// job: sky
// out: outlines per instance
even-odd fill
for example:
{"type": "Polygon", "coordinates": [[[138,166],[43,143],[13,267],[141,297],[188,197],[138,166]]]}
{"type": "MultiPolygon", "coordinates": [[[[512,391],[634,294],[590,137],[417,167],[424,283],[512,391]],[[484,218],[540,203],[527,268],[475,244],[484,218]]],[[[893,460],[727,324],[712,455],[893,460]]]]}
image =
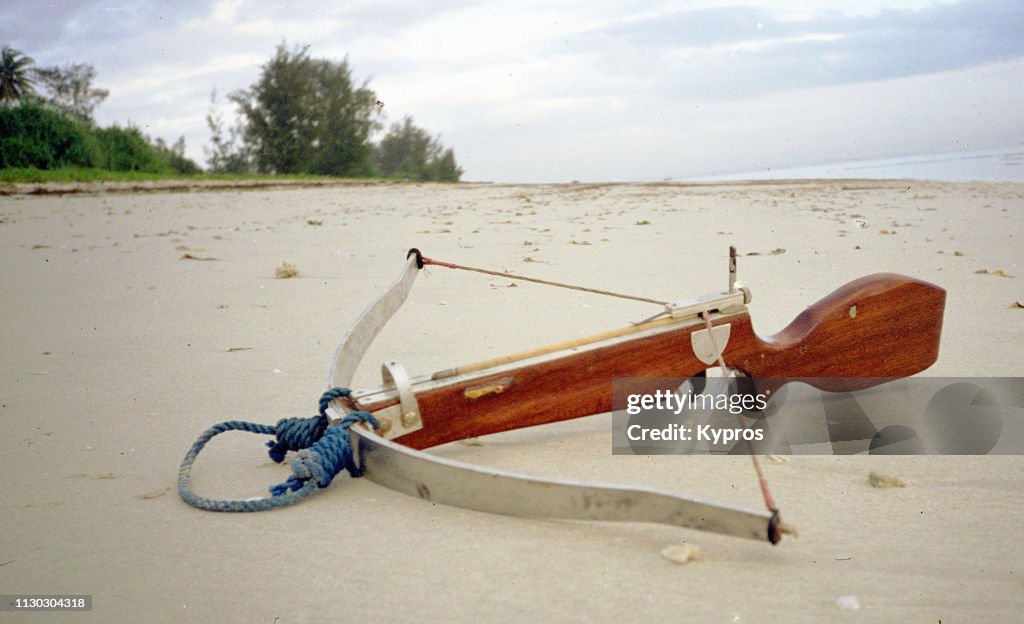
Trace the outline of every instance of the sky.
{"type": "Polygon", "coordinates": [[[865,159],[1024,145],[1024,4],[1018,0],[930,0],[834,2],[811,0],[645,2],[601,0],[570,2],[503,0],[494,2],[361,0],[308,2],[224,0],[8,0],[0,13],[0,40],[46,66],[83,62],[96,67],[95,85],[111,91],[94,116],[100,125],[131,124],[170,143],[184,135],[189,156],[204,166],[210,134],[205,121],[215,89],[225,115],[233,115],[223,96],[253,84],[278,45],[308,45],[311,57],[348,61],[358,82],[366,81],[382,103],[385,127],[408,116],[454,151],[465,180],[505,182],[652,181],[865,159]]]}

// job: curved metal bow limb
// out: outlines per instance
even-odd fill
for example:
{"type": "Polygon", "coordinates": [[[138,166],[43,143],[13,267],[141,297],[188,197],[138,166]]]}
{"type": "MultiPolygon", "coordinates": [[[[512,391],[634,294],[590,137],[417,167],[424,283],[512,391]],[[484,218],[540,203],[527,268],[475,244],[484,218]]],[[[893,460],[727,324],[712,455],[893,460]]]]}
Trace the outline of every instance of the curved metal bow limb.
{"type": "MultiPolygon", "coordinates": [[[[419,271],[423,267],[422,256],[417,248],[409,249],[405,266],[396,280],[372,303],[365,309],[346,333],[337,347],[328,377],[328,388],[350,386],[356,370],[371,343],[407,298],[419,271]]],[[[327,413],[331,424],[337,424],[345,416],[334,406],[338,404],[333,402],[327,413]]]]}
{"type": "MultiPolygon", "coordinates": [[[[390,440],[365,427],[354,426],[349,430],[354,458],[367,479],[394,490],[435,502],[476,510],[525,517],[605,521],[654,522],[776,543],[784,530],[774,512],[751,510],[647,488],[539,478],[458,462],[413,449],[390,440]]],[[[348,386],[360,361],[372,341],[408,296],[419,269],[419,251],[411,250],[401,274],[386,291],[363,312],[338,346],[328,382],[331,387],[348,386]]],[[[348,408],[334,400],[326,412],[333,423],[340,421],[348,408]]]]}
{"type": "Polygon", "coordinates": [[[463,463],[417,451],[381,437],[363,426],[354,426],[349,430],[355,459],[362,467],[364,477],[390,489],[427,500],[474,510],[523,517],[581,520],[659,523],[774,543],[780,539],[782,530],[777,515],[771,512],[751,510],[649,488],[541,478],[463,463]]]}

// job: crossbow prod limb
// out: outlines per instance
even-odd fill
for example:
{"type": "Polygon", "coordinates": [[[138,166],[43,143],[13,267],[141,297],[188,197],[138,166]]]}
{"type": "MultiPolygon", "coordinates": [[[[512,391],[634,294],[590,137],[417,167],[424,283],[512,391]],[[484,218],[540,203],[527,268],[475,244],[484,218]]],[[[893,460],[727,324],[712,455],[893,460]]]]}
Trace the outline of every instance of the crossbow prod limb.
{"type": "Polygon", "coordinates": [[[460,439],[612,411],[612,381],[617,378],[642,378],[658,385],[668,378],[696,377],[715,365],[727,373],[743,373],[769,399],[785,381],[800,380],[827,391],[855,391],[922,371],[937,359],[946,291],[933,285],[894,274],[876,274],[853,281],[806,309],[780,333],[762,340],[753,331],[747,308],[751,292],[736,281],[735,249],[730,249],[729,286],[725,292],[674,302],[664,302],[431,260],[413,249],[396,281],[360,315],[337,349],[318,417],[283,419],[273,426],[233,420],[216,424],[202,433],[187,453],[179,469],[178,490],[184,502],[211,511],[259,511],[290,505],[329,485],[341,469],[425,500],[515,516],[662,523],[776,543],[791,530],[783,524],[753,448],[748,449],[760,482],[766,510],[752,510],[648,488],[545,479],[460,463],[421,450],[460,439]],[[383,385],[354,392],[347,389],[369,345],[406,299],[420,270],[429,264],[502,276],[660,304],[662,312],[640,324],[412,378],[396,360],[382,364],[383,385]],[[229,430],[275,435],[268,454],[276,462],[284,461],[287,451],[296,451],[289,480],[270,488],[271,497],[242,500],[215,500],[199,496],[191,488],[191,468],[199,453],[212,438],[229,430]]]}
{"type": "MultiPolygon", "coordinates": [[[[453,461],[420,451],[450,441],[611,411],[613,378],[689,378],[722,361],[751,378],[800,379],[828,391],[852,391],[921,372],[937,359],[946,291],[925,282],[893,274],[876,274],[853,281],[808,308],[780,333],[762,340],[753,331],[747,308],[751,292],[736,282],[735,251],[731,249],[728,291],[664,304],[664,311],[646,322],[580,339],[412,378],[397,361],[382,365],[383,385],[334,398],[325,412],[331,425],[353,413],[372,413],[380,428],[359,423],[349,428],[353,459],[367,479],[401,492],[440,503],[516,516],[662,523],[777,543],[789,529],[783,524],[761,474],[767,511],[751,510],[652,489],[537,478],[453,461]]],[[[469,268],[428,259],[411,249],[399,278],[361,315],[339,344],[329,376],[329,387],[347,387],[368,346],[406,298],[419,271],[428,264],[457,268],[469,268]]],[[[758,388],[770,396],[778,387],[758,388]]]]}

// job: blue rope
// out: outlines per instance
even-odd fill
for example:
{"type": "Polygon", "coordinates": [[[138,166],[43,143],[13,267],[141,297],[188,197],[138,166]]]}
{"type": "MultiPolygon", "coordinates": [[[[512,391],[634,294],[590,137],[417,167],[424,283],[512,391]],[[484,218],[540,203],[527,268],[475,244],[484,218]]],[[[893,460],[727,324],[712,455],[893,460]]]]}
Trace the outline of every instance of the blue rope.
{"type": "Polygon", "coordinates": [[[319,400],[319,415],[311,418],[289,418],[279,420],[276,426],[277,442],[267,442],[270,458],[277,463],[281,463],[288,451],[297,451],[311,447],[322,438],[328,427],[328,420],[326,416],[326,410],[331,400],[350,396],[350,391],[346,388],[332,388],[324,393],[319,400]]]}
{"type": "Polygon", "coordinates": [[[319,402],[319,414],[310,418],[296,418],[282,419],[274,426],[238,421],[228,421],[214,425],[201,434],[186,455],[179,470],[179,494],[186,503],[203,510],[239,512],[262,511],[293,504],[305,498],[317,488],[326,488],[342,469],[347,469],[352,477],[362,477],[362,469],[355,464],[349,440],[349,428],[357,422],[367,422],[377,429],[380,425],[370,413],[363,411],[352,412],[336,427],[328,428],[326,410],[331,400],[350,395],[350,390],[342,388],[334,388],[324,393],[319,402]],[[287,451],[298,451],[298,455],[291,463],[293,474],[285,482],[270,487],[271,497],[246,500],[218,500],[198,496],[191,489],[190,472],[197,455],[214,436],[231,430],[247,431],[252,433],[276,435],[278,440],[267,443],[269,456],[277,463],[282,462],[287,451]]]}

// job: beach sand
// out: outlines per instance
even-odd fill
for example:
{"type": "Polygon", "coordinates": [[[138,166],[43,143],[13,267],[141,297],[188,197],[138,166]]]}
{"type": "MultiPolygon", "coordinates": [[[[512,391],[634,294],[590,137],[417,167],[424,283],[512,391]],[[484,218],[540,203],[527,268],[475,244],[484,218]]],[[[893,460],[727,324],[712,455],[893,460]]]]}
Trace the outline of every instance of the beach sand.
{"type": "MultiPolygon", "coordinates": [[[[0,196],[0,420],[3,526],[0,542],[0,587],[5,594],[92,594],[92,613],[49,613],[51,622],[398,622],[561,621],[820,622],[824,621],[1007,622],[1024,618],[1024,460],[1017,456],[945,457],[794,456],[789,463],[765,463],[765,472],[786,518],[801,534],[776,546],[659,525],[549,521],[500,516],[437,505],[346,476],[301,504],[266,514],[215,514],[190,508],[176,494],[177,466],[196,436],[214,422],[236,418],[271,424],[283,417],[314,415],[335,346],[360,311],[396,276],[413,245],[433,258],[664,299],[691,297],[725,288],[728,245],[738,246],[740,278],[753,290],[751,315],[759,335],[776,333],[807,306],[853,278],[888,270],[933,282],[949,291],[939,360],[924,374],[936,376],[1024,376],[1024,264],[1024,185],[901,181],[800,181],[679,185],[360,185],[139,192],[85,186],[80,193],[0,196]],[[701,560],[678,566],[658,554],[669,545],[699,545],[701,560]],[[898,475],[908,487],[876,490],[867,481],[872,470],[898,475]],[[275,269],[287,261],[300,271],[295,279],[275,279],[275,269]]],[[[379,361],[393,356],[415,375],[626,325],[658,311],[651,306],[434,267],[372,347],[356,377],[357,388],[379,384],[379,361]]],[[[757,508],[761,498],[746,457],[612,456],[609,414],[488,437],[478,446],[451,444],[433,451],[447,457],[530,474],[656,487],[757,508]]],[[[290,472],[267,459],[263,436],[232,434],[218,437],[200,458],[192,475],[197,492],[210,497],[258,497],[290,472]]]]}

